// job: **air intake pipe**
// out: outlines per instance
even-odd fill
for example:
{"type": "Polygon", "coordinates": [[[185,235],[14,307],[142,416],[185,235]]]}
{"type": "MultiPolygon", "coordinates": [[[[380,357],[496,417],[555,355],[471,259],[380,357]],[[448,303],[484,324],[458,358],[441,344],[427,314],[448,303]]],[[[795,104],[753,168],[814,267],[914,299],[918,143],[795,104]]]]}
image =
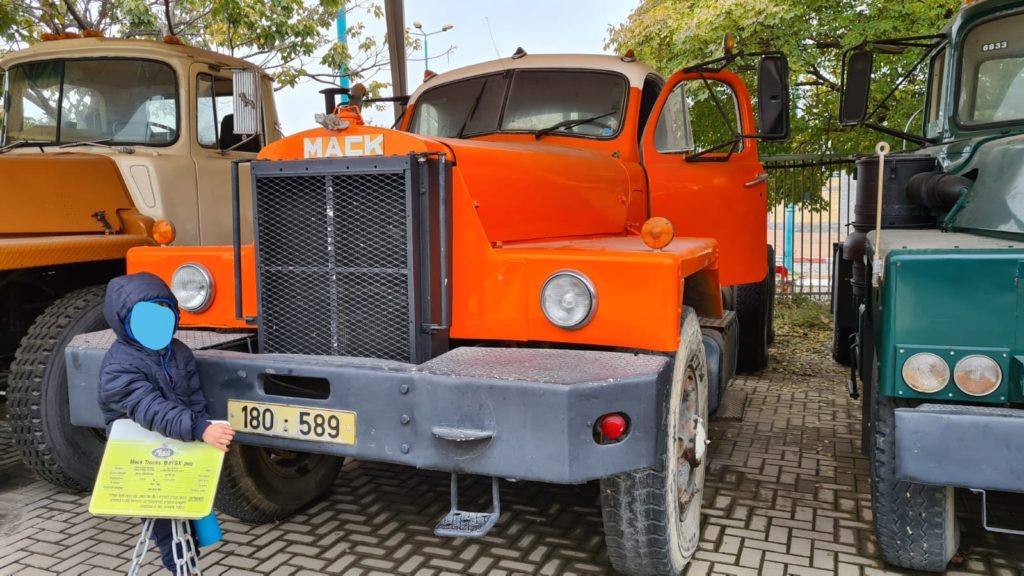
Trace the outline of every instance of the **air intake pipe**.
{"type": "Polygon", "coordinates": [[[942,212],[950,211],[968,191],[973,181],[965,177],[939,172],[925,172],[913,175],[909,180],[907,186],[907,198],[913,203],[942,212]]]}

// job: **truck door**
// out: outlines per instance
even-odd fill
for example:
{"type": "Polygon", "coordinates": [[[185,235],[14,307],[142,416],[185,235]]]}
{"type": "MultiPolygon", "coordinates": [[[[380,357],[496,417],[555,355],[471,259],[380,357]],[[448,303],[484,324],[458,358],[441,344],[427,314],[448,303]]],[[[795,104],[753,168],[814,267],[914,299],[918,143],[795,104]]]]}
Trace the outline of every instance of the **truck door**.
{"type": "MultiPolygon", "coordinates": [[[[195,163],[198,189],[201,243],[205,245],[217,245],[230,244],[232,240],[231,199],[231,160],[244,158],[255,159],[262,143],[262,135],[249,142],[239,143],[242,139],[233,135],[233,85],[231,70],[215,69],[204,64],[194,64],[191,74],[195,134],[191,141],[192,156],[195,163]]],[[[242,218],[244,240],[251,238],[249,219],[242,218]]],[[[249,209],[247,200],[242,208],[243,215],[249,209]]]]}
{"type": "Polygon", "coordinates": [[[676,236],[715,238],[719,243],[720,282],[725,286],[761,281],[767,273],[767,176],[758,159],[756,139],[743,136],[756,133],[750,96],[741,79],[729,71],[687,73],[680,70],[670,78],[655,105],[652,120],[647,124],[641,145],[642,161],[648,175],[650,215],[667,217],[674,226],[676,236]]]}

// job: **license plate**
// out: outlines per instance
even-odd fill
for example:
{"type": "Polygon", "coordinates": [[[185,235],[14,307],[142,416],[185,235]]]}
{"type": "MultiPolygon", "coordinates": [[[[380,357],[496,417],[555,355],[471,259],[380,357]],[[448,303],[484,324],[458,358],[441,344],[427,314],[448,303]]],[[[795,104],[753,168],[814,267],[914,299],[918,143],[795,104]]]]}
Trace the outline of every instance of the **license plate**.
{"type": "Polygon", "coordinates": [[[280,404],[234,400],[228,400],[228,420],[232,427],[242,432],[305,440],[353,445],[356,441],[356,412],[319,409],[280,404]]]}

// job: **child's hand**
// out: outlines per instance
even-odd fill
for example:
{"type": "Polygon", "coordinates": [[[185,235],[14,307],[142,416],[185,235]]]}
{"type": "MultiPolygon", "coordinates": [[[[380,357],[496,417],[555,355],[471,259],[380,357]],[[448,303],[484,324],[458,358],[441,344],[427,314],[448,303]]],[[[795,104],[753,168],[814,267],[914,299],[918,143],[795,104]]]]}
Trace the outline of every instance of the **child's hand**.
{"type": "Polygon", "coordinates": [[[226,453],[235,433],[229,424],[213,423],[207,427],[202,436],[202,441],[226,453]]]}

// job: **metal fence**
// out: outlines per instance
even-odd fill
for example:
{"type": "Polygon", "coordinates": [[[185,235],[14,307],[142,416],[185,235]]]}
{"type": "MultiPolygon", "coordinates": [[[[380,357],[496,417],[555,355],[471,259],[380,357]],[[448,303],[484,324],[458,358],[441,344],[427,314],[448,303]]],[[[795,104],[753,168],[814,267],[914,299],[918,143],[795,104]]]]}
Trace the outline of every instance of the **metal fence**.
{"type": "Polygon", "coordinates": [[[827,299],[831,293],[831,275],[834,243],[845,241],[853,214],[854,196],[854,158],[850,156],[828,155],[782,155],[761,158],[769,176],[768,242],[775,247],[776,257],[777,291],[782,294],[798,294],[827,299]]]}

